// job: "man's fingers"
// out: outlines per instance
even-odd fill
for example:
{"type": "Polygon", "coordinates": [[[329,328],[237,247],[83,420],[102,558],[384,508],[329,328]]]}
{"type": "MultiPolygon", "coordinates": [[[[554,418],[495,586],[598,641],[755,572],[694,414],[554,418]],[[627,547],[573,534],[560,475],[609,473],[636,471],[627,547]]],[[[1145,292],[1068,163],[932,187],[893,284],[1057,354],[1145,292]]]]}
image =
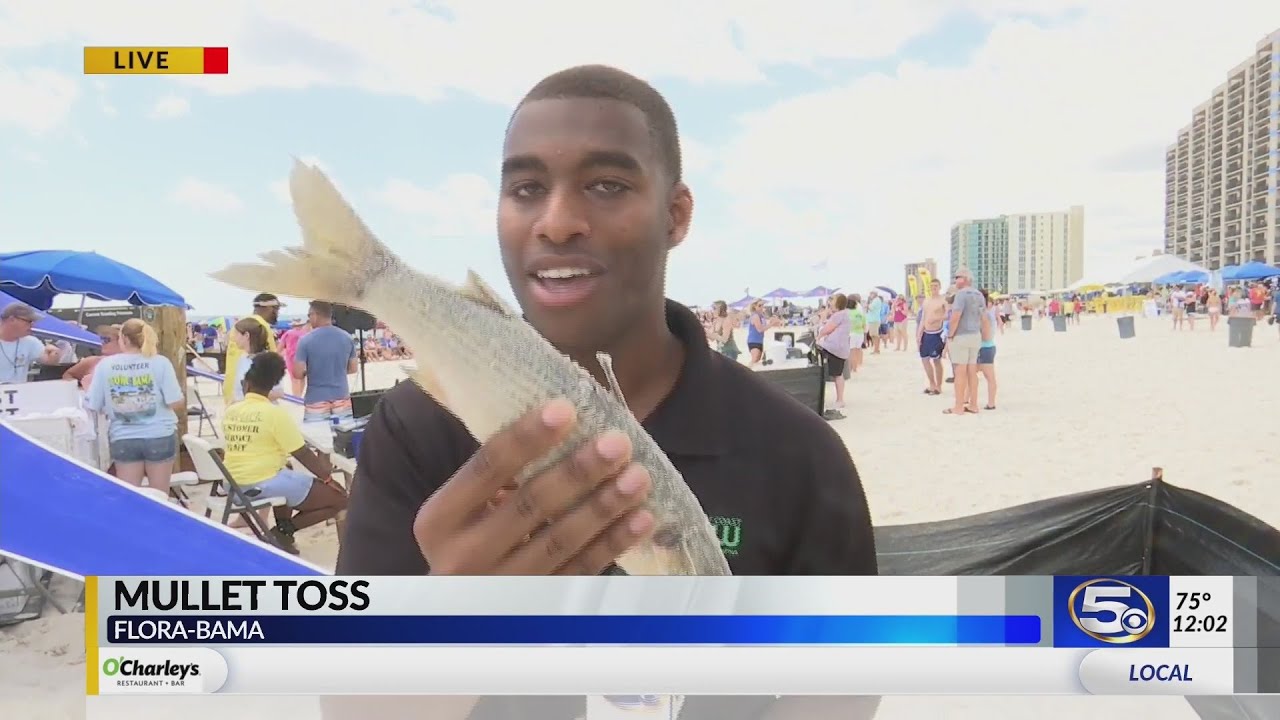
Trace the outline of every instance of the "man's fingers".
{"type": "Polygon", "coordinates": [[[648,539],[653,533],[655,526],[654,517],[648,511],[638,510],[617,521],[604,533],[595,539],[567,563],[555,570],[554,575],[598,575],[613,562],[632,548],[648,539]]]}
{"type": "Polygon", "coordinates": [[[575,422],[575,409],[567,400],[557,399],[527,413],[484,443],[477,451],[425,504],[415,524],[415,535],[422,529],[429,533],[445,535],[473,519],[475,514],[506,484],[519,474],[527,465],[544,456],[566,438],[575,422]]]}
{"type": "MultiPolygon", "coordinates": [[[[631,465],[611,481],[602,485],[577,507],[540,530],[508,557],[502,564],[505,574],[548,574],[571,562],[589,545],[624,515],[641,507],[647,498],[651,484],[647,471],[638,465],[631,465]]],[[[624,534],[610,536],[619,541],[627,539],[624,534]]],[[[623,543],[620,548],[625,551],[631,543],[623,543]]]]}
{"type": "Polygon", "coordinates": [[[543,525],[546,521],[560,516],[596,491],[599,485],[619,473],[630,460],[632,447],[629,438],[621,432],[608,432],[591,442],[585,443],[562,462],[526,482],[507,497],[500,508],[479,524],[492,527],[476,528],[493,541],[500,539],[501,550],[508,549],[543,525]]]}

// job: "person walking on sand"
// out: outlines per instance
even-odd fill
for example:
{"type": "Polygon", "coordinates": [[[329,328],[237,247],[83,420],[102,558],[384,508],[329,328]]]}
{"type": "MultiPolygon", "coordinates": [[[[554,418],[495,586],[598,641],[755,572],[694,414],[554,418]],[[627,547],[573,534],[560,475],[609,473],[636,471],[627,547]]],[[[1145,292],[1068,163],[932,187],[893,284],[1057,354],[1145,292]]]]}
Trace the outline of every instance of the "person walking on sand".
{"type": "Polygon", "coordinates": [[[1178,287],[1170,294],[1169,298],[1173,327],[1174,331],[1181,330],[1186,316],[1186,294],[1182,288],[1178,287]]]}
{"type": "Polygon", "coordinates": [[[898,296],[892,302],[892,335],[895,351],[906,351],[908,347],[907,336],[908,332],[907,321],[908,316],[906,300],[904,296],[898,296]]]}
{"type": "Polygon", "coordinates": [[[828,376],[834,384],[836,397],[833,407],[841,410],[845,405],[844,398],[845,384],[844,371],[850,352],[849,315],[846,311],[847,307],[847,299],[845,295],[837,293],[830,298],[829,303],[831,312],[817,334],[816,343],[824,358],[828,376]]]}
{"type": "Polygon", "coordinates": [[[944,377],[942,357],[945,346],[945,339],[943,333],[946,316],[946,303],[940,292],[940,280],[934,279],[930,284],[928,297],[922,300],[917,323],[916,343],[927,380],[926,395],[940,395],[944,377]]]}
{"type": "Polygon", "coordinates": [[[947,414],[959,415],[967,413],[977,414],[977,360],[982,341],[992,336],[984,298],[978,290],[972,287],[972,273],[966,268],[960,268],[955,275],[956,292],[949,320],[949,350],[954,369],[955,405],[943,412],[947,414]]]}
{"type": "Polygon", "coordinates": [[[1207,293],[1205,304],[1209,320],[1210,330],[1215,331],[1220,321],[1222,312],[1222,299],[1217,290],[1211,287],[1207,293]]]}
{"type": "Polygon", "coordinates": [[[887,334],[885,307],[884,301],[875,290],[869,292],[867,313],[869,328],[869,332],[871,336],[872,354],[880,354],[884,338],[887,334]]]}
{"type": "MultiPolygon", "coordinates": [[[[983,409],[990,411],[996,409],[997,378],[994,365],[996,353],[995,335],[993,331],[989,336],[984,336],[977,357],[977,366],[978,374],[985,380],[987,389],[987,403],[983,409]]],[[[989,326],[993,328],[998,324],[998,307],[988,290],[982,289],[982,294],[986,302],[986,313],[989,326]]]]}
{"type": "Polygon", "coordinates": [[[735,327],[735,319],[729,311],[726,301],[718,300],[713,305],[714,316],[710,325],[710,338],[715,348],[726,357],[736,361],[740,354],[734,335],[735,327]]]}
{"type": "MultiPolygon", "coordinates": [[[[766,319],[764,312],[764,300],[757,299],[751,303],[747,332],[747,344],[750,355],[750,365],[754,367],[763,361],[763,349],[766,330],[781,324],[780,318],[775,317],[766,319]]],[[[770,361],[764,361],[763,364],[767,365],[770,361]]]]}

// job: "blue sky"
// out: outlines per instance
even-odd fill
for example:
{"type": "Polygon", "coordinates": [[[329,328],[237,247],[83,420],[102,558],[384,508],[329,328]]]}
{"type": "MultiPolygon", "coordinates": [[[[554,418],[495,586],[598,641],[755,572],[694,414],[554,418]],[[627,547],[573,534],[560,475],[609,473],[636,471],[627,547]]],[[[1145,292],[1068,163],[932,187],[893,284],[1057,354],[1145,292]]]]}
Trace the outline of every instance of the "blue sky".
{"type": "MultiPolygon", "coordinates": [[[[1091,2],[1004,3],[1010,12],[974,11],[968,3],[923,2],[910,13],[893,4],[848,18],[850,44],[873,49],[848,51],[838,40],[793,44],[817,26],[781,27],[774,15],[700,18],[725,32],[721,50],[689,44],[687,56],[658,61],[642,54],[599,50],[514,64],[507,82],[492,49],[473,42],[475,57],[450,55],[451,62],[405,72],[403,47],[377,40],[406,9],[389,2],[348,7],[371,31],[339,48],[333,31],[313,20],[290,26],[284,0],[269,19],[228,3],[237,20],[158,19],[150,43],[230,45],[231,74],[226,78],[84,77],[81,64],[82,45],[138,42],[97,25],[34,4],[0,0],[0,26],[7,12],[41,30],[16,40],[0,31],[0,94],[25,100],[25,110],[0,110],[0,249],[89,248],[136,265],[184,293],[198,314],[244,312],[248,294],[203,277],[206,271],[296,242],[297,234],[279,188],[293,155],[320,162],[383,240],[418,268],[459,280],[470,266],[505,290],[491,225],[501,133],[520,87],[571,62],[610,61],[654,81],[677,110],[697,205],[693,233],[673,258],[668,292],[690,303],[783,287],[901,285],[902,264],[929,255],[945,263],[949,225],[965,217],[1086,205],[1086,234],[1093,257],[1112,260],[1161,243],[1162,149],[1199,99],[1272,28],[1240,19],[1190,82],[1161,85],[1147,117],[1116,122],[1116,138],[1062,143],[973,118],[1025,110],[1027,123],[1058,116],[1051,91],[1027,88],[1017,52],[1046,67],[1074,35],[1103,42],[1110,23],[1138,19],[1091,2]],[[1029,156],[1070,165],[1043,182],[1027,182],[1045,171],[1008,162],[1029,156]],[[1137,168],[1108,168],[1105,159],[1137,155],[1137,168]],[[442,91],[416,90],[427,75],[442,91]],[[1089,221],[1091,205],[1099,205],[1101,226],[1089,221]],[[1040,15],[1027,15],[1019,6],[1044,7],[1040,15]]],[[[1066,91],[1107,81],[1091,66],[1049,75],[1066,91]]],[[[502,32],[490,15],[458,20],[457,33],[502,32]]],[[[1078,112],[1068,108],[1057,122],[1074,123],[1078,112]]],[[[538,57],[511,49],[510,60],[538,57]]]]}

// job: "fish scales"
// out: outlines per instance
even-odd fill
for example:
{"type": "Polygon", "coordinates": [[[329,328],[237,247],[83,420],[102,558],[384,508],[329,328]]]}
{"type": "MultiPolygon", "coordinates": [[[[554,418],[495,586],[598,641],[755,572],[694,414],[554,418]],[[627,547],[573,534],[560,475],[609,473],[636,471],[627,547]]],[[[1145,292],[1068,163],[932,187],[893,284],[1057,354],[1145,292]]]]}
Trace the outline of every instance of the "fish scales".
{"type": "Polygon", "coordinates": [[[724,575],[731,574],[713,527],[682,476],[621,400],[551,344],[503,302],[473,273],[461,288],[422,273],[402,262],[375,238],[320,170],[296,163],[289,183],[304,243],[301,248],[264,254],[265,265],[238,264],[213,274],[216,279],[251,290],[325,299],[362,308],[392,327],[414,353],[416,368],[410,378],[462,421],[480,443],[532,409],[554,398],[567,398],[577,410],[577,424],[571,436],[551,453],[528,467],[516,481],[522,482],[560,461],[585,442],[610,429],[625,432],[633,445],[633,461],[645,467],[653,481],[648,506],[656,520],[655,539],[618,558],[618,564],[632,575],[724,575]]]}

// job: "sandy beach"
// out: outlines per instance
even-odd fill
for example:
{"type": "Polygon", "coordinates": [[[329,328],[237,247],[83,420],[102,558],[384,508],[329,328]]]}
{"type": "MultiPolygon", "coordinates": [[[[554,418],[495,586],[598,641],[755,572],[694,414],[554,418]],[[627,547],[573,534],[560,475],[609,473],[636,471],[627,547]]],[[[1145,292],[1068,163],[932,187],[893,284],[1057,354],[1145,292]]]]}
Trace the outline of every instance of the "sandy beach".
{"type": "MultiPolygon", "coordinates": [[[[1243,509],[1273,525],[1280,525],[1280,493],[1274,488],[1274,459],[1280,431],[1272,419],[1280,413],[1280,393],[1267,390],[1280,364],[1280,338],[1274,326],[1258,325],[1252,349],[1228,349],[1225,326],[1211,334],[1204,322],[1193,332],[1172,332],[1168,320],[1137,319],[1137,338],[1119,340],[1114,318],[1099,315],[1057,334],[1042,320],[1028,333],[1012,327],[998,338],[999,410],[974,416],[945,416],[951,386],[941,398],[923,395],[924,380],[916,350],[870,356],[848,386],[846,419],[830,423],[842,435],[859,469],[877,524],[902,524],[961,516],[1074,492],[1143,481],[1157,465],[1172,484],[1206,493],[1243,509]]],[[[54,615],[0,631],[0,716],[32,718],[78,718],[83,711],[83,631],[80,616],[59,616],[54,615]]],[[[1098,718],[1129,718],[1136,713],[1173,719],[1197,717],[1180,698],[888,698],[878,718],[1055,717],[1086,713],[1098,718]]],[[[331,568],[336,556],[336,533],[331,525],[299,534],[299,543],[307,560],[331,568]]],[[[367,366],[368,386],[385,388],[403,375],[399,363],[383,362],[367,366]]],[[[215,396],[213,384],[205,381],[201,394],[215,396]]],[[[290,706],[306,716],[309,704],[290,706]]]]}

